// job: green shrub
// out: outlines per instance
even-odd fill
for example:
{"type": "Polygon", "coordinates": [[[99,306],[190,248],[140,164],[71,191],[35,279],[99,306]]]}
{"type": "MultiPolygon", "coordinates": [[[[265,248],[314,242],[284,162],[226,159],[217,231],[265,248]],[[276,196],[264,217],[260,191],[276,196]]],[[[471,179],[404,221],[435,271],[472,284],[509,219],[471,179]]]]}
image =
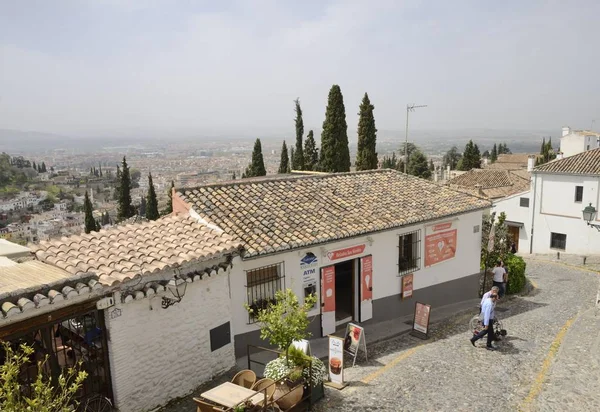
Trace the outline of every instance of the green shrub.
{"type": "Polygon", "coordinates": [[[522,257],[510,254],[505,257],[504,262],[508,270],[508,285],[506,293],[509,294],[513,294],[520,293],[523,289],[525,287],[526,281],[525,273],[526,269],[526,264],[522,257]]]}

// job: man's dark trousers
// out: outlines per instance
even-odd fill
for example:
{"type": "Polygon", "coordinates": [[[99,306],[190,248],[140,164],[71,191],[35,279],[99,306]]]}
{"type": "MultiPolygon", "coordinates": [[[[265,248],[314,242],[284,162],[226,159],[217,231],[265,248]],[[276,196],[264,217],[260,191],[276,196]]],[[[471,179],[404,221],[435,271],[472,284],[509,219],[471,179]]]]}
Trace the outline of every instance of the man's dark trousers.
{"type": "Polygon", "coordinates": [[[504,289],[504,284],[503,282],[499,282],[493,281],[493,286],[497,286],[499,289],[499,294],[498,292],[499,297],[503,297],[504,295],[505,290],[504,289]]]}
{"type": "Polygon", "coordinates": [[[487,347],[492,347],[492,344],[494,336],[493,322],[494,321],[490,320],[488,327],[479,332],[479,333],[472,338],[473,343],[474,342],[482,338],[487,334],[487,347]]]}

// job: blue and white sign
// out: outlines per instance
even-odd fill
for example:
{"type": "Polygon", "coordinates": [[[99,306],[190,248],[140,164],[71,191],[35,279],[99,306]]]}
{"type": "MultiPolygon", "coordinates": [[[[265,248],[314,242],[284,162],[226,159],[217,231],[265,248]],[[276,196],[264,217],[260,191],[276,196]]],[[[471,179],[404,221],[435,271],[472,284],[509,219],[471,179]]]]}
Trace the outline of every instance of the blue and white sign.
{"type": "Polygon", "coordinates": [[[313,253],[309,252],[301,259],[300,264],[301,274],[302,272],[303,286],[305,287],[313,285],[316,285],[318,277],[318,259],[313,253]]]}

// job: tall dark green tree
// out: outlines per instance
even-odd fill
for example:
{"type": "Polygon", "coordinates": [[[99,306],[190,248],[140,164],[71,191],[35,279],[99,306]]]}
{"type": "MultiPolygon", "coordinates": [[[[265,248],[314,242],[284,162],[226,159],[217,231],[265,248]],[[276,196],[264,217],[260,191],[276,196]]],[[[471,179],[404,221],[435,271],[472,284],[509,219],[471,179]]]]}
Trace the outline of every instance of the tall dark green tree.
{"type": "Polygon", "coordinates": [[[284,139],[281,150],[280,163],[278,171],[279,174],[283,174],[288,173],[289,169],[290,169],[289,160],[289,156],[287,146],[285,141],[284,139]]]}
{"type": "Polygon", "coordinates": [[[35,161],[33,161],[32,164],[32,168],[36,171],[38,170],[35,161]]]}
{"type": "Polygon", "coordinates": [[[292,164],[291,168],[294,170],[304,170],[305,164],[303,149],[303,140],[304,126],[303,122],[302,111],[299,99],[294,100],[296,116],[295,121],[296,136],[296,140],[294,154],[292,160],[292,164]]]}
{"type": "Polygon", "coordinates": [[[84,197],[84,221],[85,233],[89,233],[93,231],[97,231],[97,225],[95,220],[93,216],[93,207],[91,202],[87,190],[84,197]]]}
{"type": "Polygon", "coordinates": [[[99,164],[99,176],[102,177],[103,175],[101,164],[99,164]]]}
{"type": "Polygon", "coordinates": [[[445,168],[449,165],[451,170],[455,170],[457,168],[460,158],[461,160],[462,155],[458,150],[457,146],[452,146],[446,153],[443,158],[443,167],[445,168]]]}
{"type": "Polygon", "coordinates": [[[45,162],[42,162],[42,173],[46,173],[47,171],[46,167],[45,162]]]}
{"type": "Polygon", "coordinates": [[[321,170],[327,172],[348,172],[350,169],[350,157],[348,143],[346,118],[344,102],[340,87],[334,84],[330,89],[321,138],[320,160],[319,165],[321,170]]]}
{"type": "Polygon", "coordinates": [[[481,167],[481,155],[477,144],[474,144],[472,140],[470,140],[465,147],[463,155],[462,160],[459,165],[459,170],[464,171],[468,171],[472,169],[481,167]]]}
{"type": "Polygon", "coordinates": [[[247,168],[244,175],[247,178],[251,177],[264,176],[266,175],[266,169],[265,169],[261,143],[260,139],[257,138],[254,145],[252,156],[251,164],[247,168]]]}
{"type": "Polygon", "coordinates": [[[168,191],[168,198],[167,203],[165,208],[162,212],[162,215],[168,215],[172,213],[173,211],[173,205],[172,194],[175,187],[174,182],[175,181],[172,181],[168,191]]]}
{"type": "Polygon", "coordinates": [[[118,192],[118,210],[117,219],[120,221],[130,218],[136,214],[135,208],[132,204],[131,193],[131,182],[129,168],[126,161],[126,157],[124,155],[122,162],[118,192]]]}
{"type": "Polygon", "coordinates": [[[493,163],[497,161],[498,154],[497,145],[494,143],[491,153],[490,157],[490,161],[493,163]]]}
{"type": "Polygon", "coordinates": [[[314,139],[314,135],[312,130],[309,130],[307,137],[305,141],[304,152],[305,170],[313,171],[317,170],[319,158],[318,150],[316,146],[316,143],[314,139]]]}
{"type": "Polygon", "coordinates": [[[435,165],[432,159],[429,160],[429,165],[428,167],[430,171],[431,172],[435,171],[435,165]]]}
{"type": "Polygon", "coordinates": [[[146,198],[142,196],[140,202],[140,204],[138,210],[138,215],[141,216],[146,216],[147,208],[147,203],[146,198]]]}
{"type": "Polygon", "coordinates": [[[146,218],[150,220],[157,220],[159,217],[158,204],[157,197],[153,183],[152,176],[149,172],[148,179],[148,184],[149,188],[148,190],[146,202],[146,218]]]}
{"type": "Polygon", "coordinates": [[[431,172],[429,169],[429,167],[427,158],[418,148],[411,153],[407,169],[408,174],[426,179],[429,179],[431,176],[431,172]]]}
{"type": "Polygon", "coordinates": [[[367,93],[366,92],[359,108],[358,141],[358,147],[356,161],[356,171],[377,169],[378,165],[378,160],[376,150],[376,135],[377,131],[373,114],[374,108],[370,101],[367,93]]]}

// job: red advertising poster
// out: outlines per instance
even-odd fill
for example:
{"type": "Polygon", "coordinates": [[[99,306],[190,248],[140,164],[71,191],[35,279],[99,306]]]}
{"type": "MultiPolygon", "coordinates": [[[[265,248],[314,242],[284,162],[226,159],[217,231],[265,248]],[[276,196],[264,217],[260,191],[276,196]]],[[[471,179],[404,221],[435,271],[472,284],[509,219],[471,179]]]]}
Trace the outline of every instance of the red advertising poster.
{"type": "Polygon", "coordinates": [[[455,221],[450,222],[446,222],[426,227],[425,246],[425,266],[427,267],[454,258],[455,256],[457,244],[457,230],[455,227],[455,221]]]}
{"type": "Polygon", "coordinates": [[[364,301],[372,299],[372,279],[373,275],[372,270],[372,256],[366,256],[361,259],[361,300],[364,301]]]}
{"type": "Polygon", "coordinates": [[[415,313],[414,317],[413,330],[414,330],[426,335],[428,334],[429,321],[430,315],[430,309],[431,309],[430,305],[425,304],[417,302],[415,308],[415,313]]]}
{"type": "Polygon", "coordinates": [[[413,274],[409,274],[402,277],[402,298],[404,299],[412,297],[413,293],[413,274]]]}
{"type": "Polygon", "coordinates": [[[331,312],[335,311],[335,266],[330,266],[322,268],[323,285],[322,296],[324,305],[323,308],[323,312],[331,312]]]}
{"type": "Polygon", "coordinates": [[[353,256],[358,255],[363,253],[367,245],[363,244],[346,248],[327,252],[327,256],[330,261],[346,258],[353,256]]]}

